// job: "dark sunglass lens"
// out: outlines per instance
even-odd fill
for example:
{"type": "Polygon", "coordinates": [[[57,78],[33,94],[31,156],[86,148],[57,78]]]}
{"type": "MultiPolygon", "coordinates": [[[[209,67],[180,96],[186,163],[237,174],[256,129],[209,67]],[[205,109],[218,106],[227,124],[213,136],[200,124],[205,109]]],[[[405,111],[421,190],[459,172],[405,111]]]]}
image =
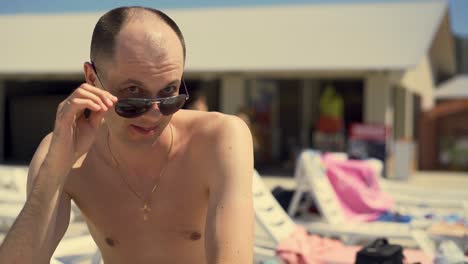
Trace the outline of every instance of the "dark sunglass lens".
{"type": "Polygon", "coordinates": [[[132,118],[137,117],[145,113],[150,109],[152,104],[150,100],[138,99],[124,99],[120,100],[116,103],[115,108],[116,113],[123,117],[128,118],[132,118]]]}
{"type": "Polygon", "coordinates": [[[173,114],[179,110],[184,104],[186,100],[186,96],[183,94],[176,96],[162,100],[159,105],[160,112],[164,115],[169,115],[173,114]]]}

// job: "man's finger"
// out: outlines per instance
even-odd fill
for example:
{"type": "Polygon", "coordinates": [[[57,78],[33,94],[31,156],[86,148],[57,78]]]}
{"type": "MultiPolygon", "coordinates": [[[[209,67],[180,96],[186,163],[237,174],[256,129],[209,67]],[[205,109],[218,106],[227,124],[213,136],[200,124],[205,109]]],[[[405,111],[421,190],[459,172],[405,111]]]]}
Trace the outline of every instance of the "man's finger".
{"type": "Polygon", "coordinates": [[[69,107],[69,111],[73,113],[73,114],[77,114],[78,112],[82,111],[87,108],[88,108],[95,111],[103,110],[107,110],[107,108],[103,109],[100,105],[94,102],[93,100],[84,98],[70,98],[68,101],[69,107]]]}
{"type": "Polygon", "coordinates": [[[83,84],[81,87],[86,90],[90,92],[99,96],[109,107],[113,105],[114,104],[112,103],[117,101],[117,98],[108,92],[90,85],[88,84],[83,84]]]}
{"type": "Polygon", "coordinates": [[[90,99],[94,102],[98,104],[104,109],[106,109],[107,108],[106,103],[104,103],[100,97],[80,87],[73,93],[71,97],[74,98],[81,98],[90,99]]]}
{"type": "Polygon", "coordinates": [[[92,127],[95,128],[97,128],[100,124],[106,112],[107,111],[99,111],[97,112],[93,112],[90,117],[89,119],[92,127]]]}
{"type": "Polygon", "coordinates": [[[85,112],[83,111],[87,108],[94,111],[99,111],[103,108],[101,106],[95,103],[91,100],[90,99],[76,98],[70,98],[66,100],[65,99],[64,103],[57,113],[57,119],[59,120],[63,120],[67,121],[64,123],[67,123],[74,119],[80,112],[85,112]]]}

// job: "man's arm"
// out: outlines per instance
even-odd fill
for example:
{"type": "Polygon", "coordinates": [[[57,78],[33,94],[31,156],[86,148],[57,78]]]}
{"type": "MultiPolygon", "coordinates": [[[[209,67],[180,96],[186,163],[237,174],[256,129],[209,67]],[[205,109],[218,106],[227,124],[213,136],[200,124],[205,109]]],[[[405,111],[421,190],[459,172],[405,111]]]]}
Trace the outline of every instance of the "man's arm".
{"type": "Polygon", "coordinates": [[[253,263],[253,239],[254,233],[252,187],[253,163],[253,154],[252,137],[248,128],[244,122],[236,117],[222,116],[219,124],[215,125],[209,148],[205,150],[207,161],[205,165],[209,174],[209,204],[206,224],[205,245],[208,264],[240,264],[253,263]]]}
{"type": "Polygon", "coordinates": [[[35,154],[29,168],[27,188],[28,192],[28,197],[23,209],[0,247],[0,263],[49,263],[52,255],[59,242],[67,229],[70,217],[70,197],[63,190],[64,181],[62,175],[54,175],[44,160],[49,148],[51,135],[49,135],[42,141],[35,154]]]}
{"type": "MultiPolygon", "coordinates": [[[[113,95],[88,83],[82,83],[72,94],[59,104],[55,121],[54,132],[42,141],[31,162],[28,178],[28,197],[25,205],[0,248],[0,263],[48,263],[55,249],[67,228],[70,215],[70,198],[63,190],[70,171],[77,160],[85,155],[93,144],[105,114],[118,99],[113,95]],[[91,116],[85,116],[86,109],[93,111],[91,116]]],[[[88,82],[93,83],[96,78],[94,70],[89,63],[84,63],[84,70],[88,82]]]]}

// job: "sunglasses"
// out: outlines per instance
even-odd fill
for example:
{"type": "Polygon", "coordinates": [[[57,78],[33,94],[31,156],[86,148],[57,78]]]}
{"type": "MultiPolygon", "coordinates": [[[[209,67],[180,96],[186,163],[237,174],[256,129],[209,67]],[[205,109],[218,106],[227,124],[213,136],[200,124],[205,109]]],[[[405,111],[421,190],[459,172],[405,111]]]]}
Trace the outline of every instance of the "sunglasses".
{"type": "MultiPolygon", "coordinates": [[[[162,115],[171,115],[180,110],[185,103],[189,98],[188,91],[184,80],[182,78],[182,84],[185,90],[185,94],[181,94],[169,97],[161,98],[129,98],[119,99],[115,105],[115,112],[120,116],[126,118],[135,118],[140,116],[148,112],[152,108],[153,104],[157,104],[162,115]]],[[[94,63],[92,61],[91,64],[101,85],[103,85],[99,77],[94,63]]]]}
{"type": "Polygon", "coordinates": [[[152,108],[153,104],[157,104],[162,115],[171,115],[181,109],[184,104],[189,98],[188,92],[184,80],[181,81],[185,89],[186,94],[181,94],[174,96],[163,98],[148,99],[144,98],[131,98],[119,99],[115,105],[115,110],[118,115],[125,118],[135,118],[140,116],[146,113],[152,108]]]}

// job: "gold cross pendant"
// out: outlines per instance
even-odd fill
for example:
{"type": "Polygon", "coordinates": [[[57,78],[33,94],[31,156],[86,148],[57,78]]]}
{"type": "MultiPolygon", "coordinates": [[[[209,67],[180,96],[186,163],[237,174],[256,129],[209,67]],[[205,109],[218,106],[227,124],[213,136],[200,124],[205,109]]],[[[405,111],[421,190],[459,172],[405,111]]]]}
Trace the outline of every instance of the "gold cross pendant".
{"type": "Polygon", "coordinates": [[[149,216],[148,218],[148,214],[151,210],[151,209],[146,202],[143,207],[143,208],[140,209],[143,211],[143,219],[144,221],[148,220],[149,216]]]}

